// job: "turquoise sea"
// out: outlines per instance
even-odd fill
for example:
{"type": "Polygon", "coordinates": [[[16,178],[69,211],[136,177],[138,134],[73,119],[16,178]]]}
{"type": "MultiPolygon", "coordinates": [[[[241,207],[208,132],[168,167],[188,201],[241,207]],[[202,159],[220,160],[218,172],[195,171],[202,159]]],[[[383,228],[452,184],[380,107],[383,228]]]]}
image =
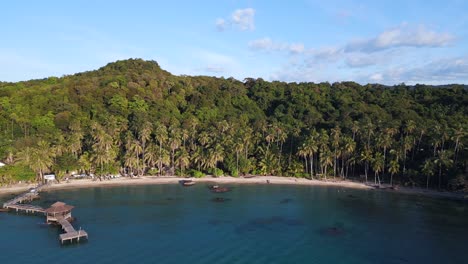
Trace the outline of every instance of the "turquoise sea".
{"type": "MultiPolygon", "coordinates": [[[[467,263],[466,251],[468,244],[468,204],[460,202],[386,192],[347,189],[334,187],[262,185],[234,185],[231,192],[220,194],[212,194],[204,183],[190,187],[183,187],[179,185],[158,185],[93,188],[45,192],[35,204],[45,207],[58,200],[77,206],[72,213],[78,219],[72,224],[77,228],[81,227],[89,233],[89,241],[84,243],[61,246],[58,240],[59,228],[44,224],[45,217],[11,213],[0,213],[0,263],[186,263],[385,263],[467,263]]],[[[11,196],[2,196],[0,201],[7,200],[11,196]]]]}

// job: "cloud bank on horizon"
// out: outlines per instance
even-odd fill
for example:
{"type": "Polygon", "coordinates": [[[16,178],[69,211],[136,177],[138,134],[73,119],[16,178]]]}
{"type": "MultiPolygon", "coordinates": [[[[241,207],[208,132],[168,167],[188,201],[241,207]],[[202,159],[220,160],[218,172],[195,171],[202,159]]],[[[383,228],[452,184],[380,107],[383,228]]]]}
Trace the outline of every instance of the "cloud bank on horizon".
{"type": "Polygon", "coordinates": [[[111,61],[136,57],[158,61],[163,68],[175,74],[202,75],[233,77],[242,80],[248,77],[294,82],[310,81],[315,82],[355,81],[361,83],[381,83],[391,85],[403,82],[408,84],[423,83],[427,84],[468,83],[468,17],[464,14],[468,8],[468,2],[459,0],[449,0],[439,4],[428,1],[364,1],[350,0],[334,1],[302,0],[289,3],[250,0],[222,1],[207,0],[199,2],[173,1],[169,3],[157,3],[141,0],[115,5],[106,0],[95,3],[89,0],[79,3],[56,3],[52,1],[43,1],[25,6],[14,2],[4,4],[4,14],[0,19],[3,25],[9,25],[0,28],[4,40],[0,44],[0,81],[15,81],[64,75],[98,68],[111,61]]]}

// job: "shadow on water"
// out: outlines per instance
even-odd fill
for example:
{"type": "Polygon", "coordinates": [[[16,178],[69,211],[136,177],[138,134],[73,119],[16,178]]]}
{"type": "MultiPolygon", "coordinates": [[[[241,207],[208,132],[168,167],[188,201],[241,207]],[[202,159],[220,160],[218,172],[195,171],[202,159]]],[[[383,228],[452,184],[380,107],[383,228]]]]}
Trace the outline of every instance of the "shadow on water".
{"type": "Polygon", "coordinates": [[[213,219],[208,221],[208,224],[212,226],[218,226],[226,224],[231,224],[232,222],[233,221],[221,220],[217,219],[213,219]]]}
{"type": "Polygon", "coordinates": [[[292,227],[303,226],[304,222],[298,219],[281,217],[282,216],[273,216],[268,218],[256,218],[251,220],[246,223],[236,227],[235,231],[237,234],[241,234],[251,232],[255,232],[261,230],[273,231],[277,229],[282,229],[285,227],[292,227]]]}
{"type": "Polygon", "coordinates": [[[322,228],[318,231],[320,235],[330,237],[334,237],[343,236],[347,234],[348,232],[345,228],[343,223],[339,222],[338,222],[334,224],[334,225],[322,228]]]}
{"type": "Polygon", "coordinates": [[[286,199],[282,199],[280,202],[280,204],[287,204],[292,202],[294,200],[290,198],[284,198],[286,199]]]}
{"type": "Polygon", "coordinates": [[[230,198],[216,197],[210,200],[211,201],[215,203],[222,203],[227,202],[231,200],[230,198]]]}

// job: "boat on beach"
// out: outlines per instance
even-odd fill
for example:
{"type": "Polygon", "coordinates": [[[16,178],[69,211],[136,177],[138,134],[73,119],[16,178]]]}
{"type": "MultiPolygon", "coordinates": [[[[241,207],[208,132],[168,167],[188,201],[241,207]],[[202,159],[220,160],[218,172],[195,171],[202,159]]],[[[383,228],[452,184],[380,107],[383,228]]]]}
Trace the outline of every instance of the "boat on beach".
{"type": "Polygon", "coordinates": [[[181,184],[184,186],[192,186],[196,184],[196,182],[191,180],[181,180],[180,183],[181,184]]]}

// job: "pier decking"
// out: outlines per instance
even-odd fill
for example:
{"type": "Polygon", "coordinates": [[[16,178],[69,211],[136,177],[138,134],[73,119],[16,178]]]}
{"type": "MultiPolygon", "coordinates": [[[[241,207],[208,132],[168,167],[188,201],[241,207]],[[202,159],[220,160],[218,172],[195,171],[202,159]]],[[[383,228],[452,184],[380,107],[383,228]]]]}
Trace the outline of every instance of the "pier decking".
{"type": "Polygon", "coordinates": [[[74,238],[78,243],[80,239],[84,238],[88,239],[88,235],[86,231],[80,229],[77,232],[67,219],[62,218],[58,218],[58,222],[62,227],[62,228],[66,233],[60,235],[60,240],[62,244],[67,241],[73,242],[74,238]]]}
{"type": "Polygon", "coordinates": [[[75,241],[79,243],[82,238],[88,239],[88,235],[86,231],[79,229],[81,230],[76,231],[69,221],[72,219],[71,215],[71,211],[74,207],[61,202],[57,202],[53,204],[50,208],[46,209],[42,208],[43,207],[27,204],[22,204],[25,202],[29,202],[35,199],[39,199],[39,195],[38,191],[43,187],[38,185],[38,187],[28,192],[22,194],[8,201],[3,204],[3,208],[16,211],[16,212],[35,213],[39,213],[44,214],[48,217],[46,219],[47,223],[54,223],[60,225],[65,233],[60,235],[59,238],[60,242],[63,244],[68,241],[71,242],[75,241]]]}

